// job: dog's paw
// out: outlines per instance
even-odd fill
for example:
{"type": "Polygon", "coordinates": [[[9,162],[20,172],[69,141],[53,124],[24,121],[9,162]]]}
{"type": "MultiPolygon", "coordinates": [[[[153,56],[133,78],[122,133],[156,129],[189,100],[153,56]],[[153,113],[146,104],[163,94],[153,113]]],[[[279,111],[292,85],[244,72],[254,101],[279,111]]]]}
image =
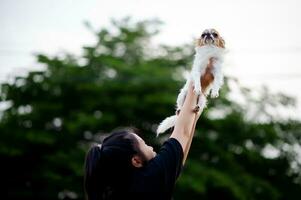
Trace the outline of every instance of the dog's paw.
{"type": "Polygon", "coordinates": [[[212,90],[210,95],[212,99],[213,98],[217,98],[219,95],[219,91],[217,90],[212,90]]]}

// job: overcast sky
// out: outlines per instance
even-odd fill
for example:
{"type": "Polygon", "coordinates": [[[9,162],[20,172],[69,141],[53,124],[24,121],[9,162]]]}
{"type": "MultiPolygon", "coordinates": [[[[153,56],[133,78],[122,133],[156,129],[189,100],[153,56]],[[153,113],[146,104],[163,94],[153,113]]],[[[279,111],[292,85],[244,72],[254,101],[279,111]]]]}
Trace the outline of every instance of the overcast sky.
{"type": "Polygon", "coordinates": [[[237,77],[243,85],[256,89],[266,85],[273,91],[284,92],[297,98],[301,102],[301,66],[297,59],[301,57],[301,2],[297,0],[223,0],[210,1],[190,0],[181,1],[173,0],[153,0],[149,1],[137,0],[112,0],[106,1],[94,0],[0,0],[0,81],[4,81],[18,74],[23,74],[28,71],[39,68],[33,56],[33,52],[43,52],[49,54],[54,54],[64,50],[79,54],[82,45],[93,43],[95,39],[83,24],[84,20],[90,22],[94,28],[98,28],[108,25],[111,18],[119,19],[126,16],[132,16],[135,20],[157,18],[163,21],[162,32],[156,39],[157,42],[175,45],[191,42],[193,37],[197,37],[204,28],[215,27],[224,37],[229,51],[225,70],[226,74],[237,77]]]}

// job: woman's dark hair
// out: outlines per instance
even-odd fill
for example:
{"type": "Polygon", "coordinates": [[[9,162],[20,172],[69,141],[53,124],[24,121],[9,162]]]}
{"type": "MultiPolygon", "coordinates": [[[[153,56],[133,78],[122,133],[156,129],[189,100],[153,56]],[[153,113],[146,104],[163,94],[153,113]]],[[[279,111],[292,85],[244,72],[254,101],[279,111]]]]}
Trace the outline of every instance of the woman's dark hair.
{"type": "Polygon", "coordinates": [[[131,159],[134,155],[139,153],[138,142],[137,138],[131,133],[135,133],[133,129],[126,128],[113,131],[109,136],[104,139],[101,146],[96,145],[90,148],[86,156],[85,165],[85,177],[84,184],[86,195],[88,200],[97,200],[116,199],[118,194],[122,194],[128,185],[127,182],[134,168],[131,163],[131,159]]]}

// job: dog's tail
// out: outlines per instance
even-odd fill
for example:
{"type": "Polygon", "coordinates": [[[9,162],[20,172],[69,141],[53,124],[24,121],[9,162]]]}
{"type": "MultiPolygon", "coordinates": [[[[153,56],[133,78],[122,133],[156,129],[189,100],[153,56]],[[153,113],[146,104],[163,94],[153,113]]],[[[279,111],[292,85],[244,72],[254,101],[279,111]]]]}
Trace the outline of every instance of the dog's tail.
{"type": "Polygon", "coordinates": [[[168,117],[161,122],[157,129],[157,136],[162,133],[166,131],[168,129],[174,126],[175,126],[176,121],[177,117],[177,115],[173,115],[173,116],[168,117]]]}

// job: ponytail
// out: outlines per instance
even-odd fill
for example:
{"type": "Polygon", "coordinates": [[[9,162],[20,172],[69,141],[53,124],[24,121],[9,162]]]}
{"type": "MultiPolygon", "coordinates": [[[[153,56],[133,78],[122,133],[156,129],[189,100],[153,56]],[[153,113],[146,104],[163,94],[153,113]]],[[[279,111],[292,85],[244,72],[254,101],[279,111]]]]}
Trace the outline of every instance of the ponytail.
{"type": "Polygon", "coordinates": [[[85,165],[85,175],[84,184],[87,200],[102,200],[115,199],[119,193],[120,194],[122,190],[125,190],[128,185],[127,182],[132,171],[134,169],[131,163],[131,159],[133,155],[137,153],[137,146],[138,142],[136,138],[131,131],[127,130],[123,130],[114,132],[104,140],[102,146],[96,145],[91,147],[86,156],[85,165]]]}
{"type": "Polygon", "coordinates": [[[101,149],[99,146],[95,145],[96,146],[91,147],[87,154],[85,164],[85,176],[84,185],[87,197],[88,200],[99,200],[104,199],[101,197],[103,192],[101,189],[101,179],[99,179],[100,175],[101,170],[102,172],[100,161],[101,163],[101,149]]]}

